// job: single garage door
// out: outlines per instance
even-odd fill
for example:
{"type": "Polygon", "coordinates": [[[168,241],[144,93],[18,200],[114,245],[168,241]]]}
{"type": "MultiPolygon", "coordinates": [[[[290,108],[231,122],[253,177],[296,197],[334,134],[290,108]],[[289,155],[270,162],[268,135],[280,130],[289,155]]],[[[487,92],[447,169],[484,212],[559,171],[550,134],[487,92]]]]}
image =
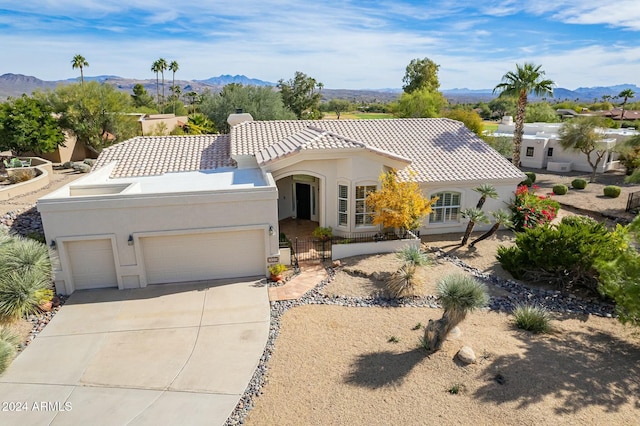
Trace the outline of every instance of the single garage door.
{"type": "Polygon", "coordinates": [[[224,278],[265,275],[264,230],[248,230],[246,231],[220,232],[164,236],[144,237],[140,239],[142,247],[148,284],[196,281],[224,278]]]}
{"type": "Polygon", "coordinates": [[[70,261],[71,273],[75,290],[115,287],[118,287],[117,281],[115,264],[111,239],[100,239],[98,240],[89,240],[65,242],[65,247],[70,261]]]}

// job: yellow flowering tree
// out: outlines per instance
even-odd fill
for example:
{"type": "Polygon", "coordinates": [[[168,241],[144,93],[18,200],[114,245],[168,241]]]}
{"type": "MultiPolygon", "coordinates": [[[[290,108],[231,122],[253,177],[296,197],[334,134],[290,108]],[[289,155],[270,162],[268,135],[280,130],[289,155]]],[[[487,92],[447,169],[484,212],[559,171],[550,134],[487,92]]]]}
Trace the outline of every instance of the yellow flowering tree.
{"type": "Polygon", "coordinates": [[[386,228],[399,228],[409,230],[418,228],[423,218],[432,211],[432,205],[438,200],[437,196],[431,199],[425,198],[417,182],[399,180],[396,169],[382,174],[379,178],[381,185],[381,190],[369,193],[366,199],[367,206],[374,212],[373,225],[381,224],[386,228]]]}

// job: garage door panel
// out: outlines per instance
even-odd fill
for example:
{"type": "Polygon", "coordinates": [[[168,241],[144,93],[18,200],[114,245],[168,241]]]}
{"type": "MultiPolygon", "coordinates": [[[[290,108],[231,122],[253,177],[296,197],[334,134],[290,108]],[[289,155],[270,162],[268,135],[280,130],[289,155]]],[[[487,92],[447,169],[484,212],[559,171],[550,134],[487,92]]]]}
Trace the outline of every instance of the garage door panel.
{"type": "Polygon", "coordinates": [[[72,278],[75,290],[100,288],[117,287],[117,277],[112,244],[110,239],[100,239],[98,240],[87,240],[66,242],[65,245],[69,259],[72,278]]]}
{"type": "Polygon", "coordinates": [[[256,275],[264,275],[264,232],[259,229],[250,231],[216,232],[197,234],[145,237],[140,239],[142,245],[143,255],[148,284],[195,281],[256,275]]]}

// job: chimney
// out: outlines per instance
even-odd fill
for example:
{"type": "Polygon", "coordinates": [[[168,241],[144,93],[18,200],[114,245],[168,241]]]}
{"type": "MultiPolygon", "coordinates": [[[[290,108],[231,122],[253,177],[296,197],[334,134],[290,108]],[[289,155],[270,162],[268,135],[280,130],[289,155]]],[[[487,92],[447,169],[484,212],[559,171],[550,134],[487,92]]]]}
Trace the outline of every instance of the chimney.
{"type": "Polygon", "coordinates": [[[230,114],[227,120],[227,122],[231,128],[237,125],[249,121],[253,121],[253,117],[248,113],[243,113],[243,108],[236,108],[235,113],[230,114]]]}

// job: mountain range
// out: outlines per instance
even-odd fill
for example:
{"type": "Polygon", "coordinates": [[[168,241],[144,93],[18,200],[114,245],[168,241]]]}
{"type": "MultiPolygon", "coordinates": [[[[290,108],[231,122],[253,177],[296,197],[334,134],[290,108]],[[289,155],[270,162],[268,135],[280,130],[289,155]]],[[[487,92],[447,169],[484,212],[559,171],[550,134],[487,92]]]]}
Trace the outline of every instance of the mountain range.
{"type": "MultiPolygon", "coordinates": [[[[19,96],[25,93],[29,94],[36,90],[52,89],[61,84],[66,84],[77,82],[78,78],[54,81],[44,81],[32,76],[7,73],[0,76],[0,99],[19,96]]],[[[176,80],[175,83],[181,87],[183,93],[193,91],[200,93],[206,90],[216,92],[221,90],[227,84],[234,83],[246,85],[269,86],[275,86],[275,83],[252,78],[242,75],[222,75],[204,80],[176,80]]],[[[622,84],[604,87],[582,87],[572,90],[561,88],[554,88],[554,100],[578,100],[588,102],[599,100],[604,96],[616,97],[622,90],[631,89],[636,93],[640,93],[640,87],[632,84],[622,84]]],[[[383,89],[360,90],[354,89],[332,89],[322,88],[323,99],[341,98],[357,102],[387,102],[397,99],[402,90],[393,88],[383,89]]],[[[131,93],[134,84],[142,84],[150,94],[156,93],[156,79],[133,79],[110,75],[99,76],[85,76],[86,81],[95,81],[112,85],[120,90],[131,93]]],[[[490,89],[478,89],[456,88],[442,90],[443,95],[453,103],[488,101],[496,97],[490,89]]],[[[171,85],[171,79],[165,77],[165,85],[171,85]]]]}

